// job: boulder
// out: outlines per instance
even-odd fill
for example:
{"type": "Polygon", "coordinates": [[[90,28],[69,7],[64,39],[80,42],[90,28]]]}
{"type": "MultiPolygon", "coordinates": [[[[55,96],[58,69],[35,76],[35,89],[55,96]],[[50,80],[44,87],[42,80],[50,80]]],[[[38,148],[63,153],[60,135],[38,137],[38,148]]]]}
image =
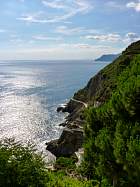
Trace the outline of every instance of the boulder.
{"type": "Polygon", "coordinates": [[[57,111],[58,112],[64,112],[67,105],[68,104],[60,104],[62,105],[58,106],[57,111]]]}
{"type": "Polygon", "coordinates": [[[59,106],[57,109],[57,112],[61,112],[64,108],[63,106],[59,106]]]}
{"type": "Polygon", "coordinates": [[[78,149],[82,147],[83,143],[83,130],[81,129],[73,129],[65,128],[62,133],[59,139],[57,140],[52,140],[52,141],[47,143],[47,148],[45,148],[57,157],[68,157],[72,155],[77,151],[78,151],[78,149]]]}
{"type": "Polygon", "coordinates": [[[65,121],[64,123],[60,123],[59,126],[61,127],[65,127],[67,124],[65,121]]]}

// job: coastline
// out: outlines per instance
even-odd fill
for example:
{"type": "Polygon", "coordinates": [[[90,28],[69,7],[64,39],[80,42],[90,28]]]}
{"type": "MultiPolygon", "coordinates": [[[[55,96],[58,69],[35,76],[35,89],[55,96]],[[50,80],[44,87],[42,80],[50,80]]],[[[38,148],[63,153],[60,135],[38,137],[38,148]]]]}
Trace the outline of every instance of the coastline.
{"type": "Polygon", "coordinates": [[[118,58],[101,70],[94,76],[90,79],[86,86],[75,93],[72,99],[67,103],[66,107],[60,109],[60,111],[69,113],[64,123],[63,124],[64,128],[62,133],[59,139],[54,140],[47,143],[47,147],[46,149],[52,153],[57,157],[65,156],[64,157],[70,156],[74,154],[82,147],[84,140],[84,132],[83,128],[84,124],[84,109],[91,106],[95,108],[101,107],[102,105],[110,99],[113,92],[113,91],[117,89],[117,79],[124,69],[128,66],[130,62],[136,54],[139,54],[139,50],[136,50],[137,44],[139,47],[139,42],[135,42],[137,43],[133,43],[124,51],[122,53],[118,58]]]}

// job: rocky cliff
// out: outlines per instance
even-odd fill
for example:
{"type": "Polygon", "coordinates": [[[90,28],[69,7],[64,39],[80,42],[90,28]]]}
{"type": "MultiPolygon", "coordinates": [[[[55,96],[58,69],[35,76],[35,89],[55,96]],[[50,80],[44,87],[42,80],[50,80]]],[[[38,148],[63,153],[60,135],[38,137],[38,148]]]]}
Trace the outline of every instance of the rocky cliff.
{"type": "Polygon", "coordinates": [[[91,78],[86,87],[80,90],[76,93],[74,94],[73,99],[72,101],[71,99],[63,110],[63,112],[68,112],[69,114],[67,118],[66,117],[66,122],[62,125],[66,127],[62,133],[62,134],[58,140],[52,141],[48,143],[47,144],[47,150],[48,150],[58,157],[61,156],[69,156],[73,154],[80,148],[82,147],[84,136],[83,128],[84,120],[84,116],[83,114],[85,109],[85,105],[82,103],[85,103],[89,106],[99,107],[109,99],[116,88],[117,86],[117,79],[124,69],[129,65],[131,60],[133,59],[136,54],[140,54],[140,41],[139,41],[132,44],[124,51],[122,53],[117,59],[107,66],[102,70],[95,76],[91,78]],[[82,102],[77,102],[80,101],[82,102]]]}

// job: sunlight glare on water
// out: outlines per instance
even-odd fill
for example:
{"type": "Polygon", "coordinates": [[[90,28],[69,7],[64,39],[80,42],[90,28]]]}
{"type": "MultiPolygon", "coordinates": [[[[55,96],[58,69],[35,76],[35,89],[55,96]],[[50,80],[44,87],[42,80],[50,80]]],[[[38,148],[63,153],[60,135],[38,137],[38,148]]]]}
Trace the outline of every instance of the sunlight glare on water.
{"type": "Polygon", "coordinates": [[[81,62],[77,61],[73,62],[68,61],[64,62],[33,62],[35,61],[27,62],[29,61],[21,62],[12,61],[10,62],[0,62],[0,139],[9,138],[13,138],[24,143],[31,142],[35,144],[40,151],[44,150],[45,146],[45,142],[59,137],[62,131],[62,127],[59,127],[59,124],[63,122],[66,114],[58,113],[56,111],[57,106],[67,101],[73,96],[74,92],[85,85],[90,77],[106,65],[104,64],[95,64],[88,61],[86,62],[81,62]]]}

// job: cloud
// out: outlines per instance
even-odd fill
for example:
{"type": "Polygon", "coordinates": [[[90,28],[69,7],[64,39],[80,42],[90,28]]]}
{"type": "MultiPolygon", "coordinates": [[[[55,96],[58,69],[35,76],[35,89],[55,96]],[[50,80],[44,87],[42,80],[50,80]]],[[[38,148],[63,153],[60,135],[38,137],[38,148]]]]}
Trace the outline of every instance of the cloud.
{"type": "Polygon", "coordinates": [[[59,26],[57,27],[55,32],[58,33],[66,35],[70,35],[79,33],[85,30],[84,29],[83,27],[78,27],[70,28],[66,26],[59,26]]]}
{"type": "Polygon", "coordinates": [[[19,20],[24,21],[30,23],[55,23],[65,21],[70,18],[77,15],[78,14],[85,14],[92,10],[93,7],[91,3],[87,0],[74,0],[70,1],[58,0],[51,1],[43,0],[42,2],[45,7],[61,9],[63,9],[59,15],[54,15],[50,17],[46,16],[46,14],[45,13],[37,14],[39,13],[31,14],[27,14],[22,16],[16,19],[19,20]]]}
{"type": "Polygon", "coordinates": [[[24,21],[28,23],[43,23],[41,24],[46,23],[55,23],[59,22],[64,21],[73,16],[74,15],[68,14],[67,14],[60,16],[55,16],[51,18],[43,18],[37,14],[36,15],[34,14],[29,14],[31,15],[27,14],[29,15],[24,15],[18,18],[17,19],[17,20],[24,21]]]}
{"type": "Polygon", "coordinates": [[[110,1],[105,4],[108,6],[108,7],[122,10],[126,7],[124,5],[114,1],[110,1]]]}
{"type": "Polygon", "coordinates": [[[47,23],[48,20],[42,19],[40,19],[41,14],[44,14],[41,12],[42,13],[38,12],[36,13],[24,15],[18,18],[15,19],[19,20],[24,21],[28,23],[47,23]]]}
{"type": "Polygon", "coordinates": [[[58,0],[53,1],[43,0],[42,3],[42,4],[51,8],[61,9],[65,9],[66,8],[63,2],[62,2],[58,0]]]}
{"type": "Polygon", "coordinates": [[[106,41],[113,42],[121,42],[129,44],[130,43],[135,41],[140,40],[140,36],[136,33],[132,32],[128,32],[130,33],[127,33],[123,36],[122,36],[119,34],[108,34],[104,35],[106,34],[98,35],[89,35],[85,36],[86,39],[95,40],[97,40],[103,42],[108,42],[106,41]]]}
{"type": "Polygon", "coordinates": [[[10,38],[10,42],[17,43],[24,43],[24,40],[23,40],[19,38],[17,38],[13,39],[15,38],[11,39],[10,38]]]}
{"type": "Polygon", "coordinates": [[[124,40],[123,41],[127,43],[135,42],[136,41],[140,40],[140,36],[137,34],[133,32],[130,32],[126,34],[124,40]]]}
{"type": "Polygon", "coordinates": [[[140,1],[136,2],[133,1],[126,4],[127,9],[128,8],[131,8],[135,10],[136,12],[140,12],[140,1]]]}
{"type": "Polygon", "coordinates": [[[31,37],[36,40],[45,41],[60,41],[64,39],[61,37],[50,37],[42,35],[39,35],[31,37]]]}
{"type": "Polygon", "coordinates": [[[88,44],[78,44],[77,48],[78,47],[82,49],[89,49],[93,47],[94,46],[92,46],[88,44]]]}
{"type": "Polygon", "coordinates": [[[28,41],[29,42],[25,41],[19,37],[11,37],[11,39],[9,40],[11,44],[15,46],[15,45],[19,47],[21,47],[25,45],[26,42],[26,44],[30,42],[28,41]]]}
{"type": "Polygon", "coordinates": [[[35,41],[31,39],[27,39],[20,35],[14,33],[9,35],[10,39],[9,41],[10,43],[11,44],[15,46],[19,46],[20,47],[24,46],[28,46],[34,43],[35,41]]]}
{"type": "Polygon", "coordinates": [[[63,9],[67,12],[79,12],[86,13],[90,11],[93,7],[93,5],[88,1],[90,0],[73,0],[69,1],[67,0],[42,0],[42,4],[50,8],[59,9],[63,9]]]}
{"type": "Polygon", "coordinates": [[[107,41],[116,42],[120,40],[120,35],[118,34],[110,34],[102,35],[104,34],[100,35],[90,35],[86,36],[86,39],[96,40],[103,41],[107,41]]]}
{"type": "MultiPolygon", "coordinates": [[[[93,5],[90,3],[88,2],[90,1],[84,0],[75,0],[75,4],[77,4],[77,12],[81,12],[83,15],[83,13],[87,13],[93,9],[93,5]]],[[[76,12],[76,9],[75,10],[76,12]]]]}
{"type": "Polygon", "coordinates": [[[94,46],[89,44],[83,43],[73,43],[71,44],[67,43],[63,43],[59,45],[59,47],[64,48],[69,48],[67,49],[71,48],[74,49],[72,48],[83,49],[92,49],[93,47],[94,46]]]}
{"type": "Polygon", "coordinates": [[[79,33],[83,34],[87,33],[91,34],[95,33],[99,33],[101,31],[94,29],[87,29],[84,27],[69,27],[65,25],[60,25],[62,26],[58,26],[55,30],[55,32],[61,34],[66,35],[70,35],[81,34],[79,33]]]}
{"type": "Polygon", "coordinates": [[[131,39],[136,38],[138,38],[138,35],[136,33],[130,32],[131,33],[127,33],[126,36],[126,37],[131,39]]]}

